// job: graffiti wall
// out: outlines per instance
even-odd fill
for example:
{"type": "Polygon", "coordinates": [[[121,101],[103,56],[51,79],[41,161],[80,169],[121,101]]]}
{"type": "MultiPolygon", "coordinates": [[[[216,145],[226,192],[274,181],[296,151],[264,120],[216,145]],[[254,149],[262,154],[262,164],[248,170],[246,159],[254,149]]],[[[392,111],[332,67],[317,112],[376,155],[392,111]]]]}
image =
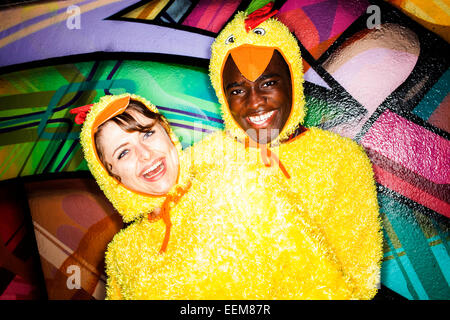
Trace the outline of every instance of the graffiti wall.
{"type": "MultiPolygon", "coordinates": [[[[78,140],[80,127],[73,122],[72,108],[96,102],[105,94],[135,93],[151,100],[167,118],[185,148],[213,132],[224,129],[219,106],[207,74],[210,46],[216,35],[236,12],[245,10],[250,13],[266,4],[267,0],[239,1],[195,0],[67,0],[10,4],[0,7],[0,187],[0,231],[1,235],[0,298],[5,299],[103,299],[104,293],[103,250],[114,234],[123,226],[117,214],[90,177],[78,140]],[[79,267],[82,280],[80,286],[73,282],[71,266],[79,267]],[[91,239],[97,239],[96,250],[85,250],[91,239]]],[[[276,17],[288,26],[298,39],[304,61],[307,108],[306,126],[317,126],[353,139],[364,147],[373,164],[383,225],[384,251],[380,292],[386,297],[413,300],[450,299],[450,260],[449,256],[450,180],[450,92],[450,6],[445,1],[393,0],[275,0],[276,17]]]]}

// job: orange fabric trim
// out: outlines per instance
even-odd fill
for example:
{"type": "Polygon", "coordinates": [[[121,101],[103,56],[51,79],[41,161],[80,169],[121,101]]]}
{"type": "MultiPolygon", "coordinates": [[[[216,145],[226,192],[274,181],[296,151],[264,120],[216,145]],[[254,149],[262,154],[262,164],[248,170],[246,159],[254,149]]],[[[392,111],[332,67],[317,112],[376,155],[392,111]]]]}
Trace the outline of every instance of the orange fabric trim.
{"type": "Polygon", "coordinates": [[[262,74],[269,64],[274,52],[274,47],[266,47],[250,45],[245,44],[235,48],[230,51],[230,53],[236,65],[243,76],[247,79],[253,82],[262,74]]]}
{"type": "Polygon", "coordinates": [[[127,96],[120,99],[115,100],[106,106],[96,117],[92,125],[92,135],[93,135],[97,132],[98,127],[110,119],[124,112],[128,106],[130,101],[130,96],[127,96]]]}
{"type": "Polygon", "coordinates": [[[170,217],[170,202],[177,203],[190,187],[192,182],[189,182],[185,189],[178,188],[177,192],[171,195],[166,197],[161,209],[161,217],[165,223],[166,227],[164,238],[159,253],[161,254],[166,252],[170,238],[171,229],[172,227],[172,223],[170,217]]]}
{"type": "Polygon", "coordinates": [[[274,152],[273,152],[268,148],[266,144],[260,144],[256,142],[248,137],[245,138],[244,145],[247,150],[249,147],[253,147],[261,149],[260,150],[261,157],[263,164],[267,167],[271,167],[275,162],[288,180],[289,178],[290,180],[290,176],[287,170],[283,164],[279,159],[274,152]]]}

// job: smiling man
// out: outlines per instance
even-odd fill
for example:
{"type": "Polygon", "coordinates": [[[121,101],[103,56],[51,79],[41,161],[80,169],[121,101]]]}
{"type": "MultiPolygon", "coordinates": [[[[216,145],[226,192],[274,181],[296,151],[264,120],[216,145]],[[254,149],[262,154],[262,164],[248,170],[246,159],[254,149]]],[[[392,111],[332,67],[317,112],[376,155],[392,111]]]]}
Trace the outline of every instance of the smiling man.
{"type": "MultiPolygon", "coordinates": [[[[300,205],[311,225],[315,225],[324,237],[328,250],[326,256],[339,264],[342,275],[351,291],[350,299],[371,299],[376,294],[380,279],[380,263],[382,255],[382,242],[376,189],[371,164],[363,149],[354,141],[317,128],[306,128],[302,126],[306,111],[303,89],[303,65],[297,41],[284,24],[272,18],[270,2],[267,6],[250,14],[240,13],[221,31],[211,47],[210,78],[220,104],[225,130],[209,135],[193,148],[194,170],[200,172],[206,167],[220,173],[220,178],[214,178],[222,183],[225,200],[229,202],[240,202],[240,211],[283,219],[289,216],[289,205],[300,205]],[[264,212],[253,212],[252,204],[267,200],[278,209],[275,213],[267,205],[264,212]]],[[[329,299],[339,298],[337,292],[341,285],[329,281],[321,290],[330,294],[329,299]]],[[[303,271],[319,287],[320,279],[330,279],[333,275],[325,273],[315,280],[312,276],[317,265],[311,264],[309,270],[303,271]]],[[[282,230],[282,234],[308,232],[296,223],[288,223],[282,230]]],[[[274,287],[296,276],[291,274],[280,277],[274,287]]],[[[274,264],[273,272],[283,270],[283,266],[274,264]]],[[[301,252],[291,251],[290,256],[302,256],[301,252]]],[[[230,209],[229,215],[240,215],[230,209]]]]}
{"type": "Polygon", "coordinates": [[[246,131],[247,135],[254,140],[262,144],[269,143],[278,136],[288,119],[291,111],[292,99],[292,87],[289,67],[280,53],[276,50],[269,51],[265,48],[248,48],[243,50],[240,48],[233,50],[226,60],[223,73],[223,87],[230,110],[233,117],[241,128],[246,131]],[[273,53],[269,63],[261,75],[255,80],[245,59],[241,59],[241,55],[258,55],[258,53],[248,51],[261,51],[262,55],[266,50],[268,54],[273,53]],[[240,65],[236,66],[235,57],[240,65]]]}

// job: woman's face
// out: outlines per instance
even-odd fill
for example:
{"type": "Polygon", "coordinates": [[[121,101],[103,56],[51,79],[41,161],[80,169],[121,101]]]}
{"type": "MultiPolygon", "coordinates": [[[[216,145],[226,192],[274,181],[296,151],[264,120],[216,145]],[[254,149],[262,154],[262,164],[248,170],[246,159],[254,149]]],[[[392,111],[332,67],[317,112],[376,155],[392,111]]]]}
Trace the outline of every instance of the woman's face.
{"type": "Polygon", "coordinates": [[[112,173],[120,177],[121,183],[130,190],[152,195],[164,195],[175,185],[178,175],[179,165],[178,154],[177,150],[166,131],[158,121],[153,119],[148,118],[137,112],[132,110],[128,113],[133,116],[137,122],[144,126],[152,126],[148,132],[127,132],[121,129],[117,124],[112,121],[108,121],[103,125],[100,133],[98,146],[102,149],[103,156],[106,162],[111,165],[110,169],[112,173]]]}

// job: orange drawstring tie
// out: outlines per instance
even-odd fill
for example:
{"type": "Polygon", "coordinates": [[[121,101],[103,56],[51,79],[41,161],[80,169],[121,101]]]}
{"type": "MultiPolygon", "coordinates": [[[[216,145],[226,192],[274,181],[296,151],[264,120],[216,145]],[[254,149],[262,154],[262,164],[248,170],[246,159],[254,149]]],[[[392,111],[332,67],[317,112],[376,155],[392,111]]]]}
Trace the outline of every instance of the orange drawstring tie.
{"type": "Polygon", "coordinates": [[[169,204],[172,199],[172,196],[168,196],[165,200],[162,206],[161,211],[161,217],[166,226],[165,234],[161,248],[159,252],[160,254],[166,252],[168,244],[170,238],[170,234],[172,225],[170,217],[170,211],[169,213],[170,208],[169,204]]]}
{"type": "MultiPolygon", "coordinates": [[[[161,254],[166,252],[170,238],[172,223],[170,217],[170,202],[177,203],[179,200],[191,186],[191,182],[189,182],[186,188],[180,190],[180,188],[173,194],[167,196],[164,202],[161,207],[161,211],[160,216],[165,224],[166,228],[164,238],[159,253],[161,254]]],[[[150,222],[155,221],[148,214],[148,219],[150,222]]]]}
{"type": "Polygon", "coordinates": [[[266,167],[270,167],[273,166],[273,162],[278,163],[278,165],[280,169],[283,173],[287,179],[290,179],[290,176],[282,162],[279,160],[275,153],[274,153],[268,148],[267,148],[266,144],[258,144],[260,143],[254,141],[247,137],[246,136],[245,143],[245,147],[247,150],[250,146],[255,147],[260,149],[261,157],[262,161],[266,167]]]}

